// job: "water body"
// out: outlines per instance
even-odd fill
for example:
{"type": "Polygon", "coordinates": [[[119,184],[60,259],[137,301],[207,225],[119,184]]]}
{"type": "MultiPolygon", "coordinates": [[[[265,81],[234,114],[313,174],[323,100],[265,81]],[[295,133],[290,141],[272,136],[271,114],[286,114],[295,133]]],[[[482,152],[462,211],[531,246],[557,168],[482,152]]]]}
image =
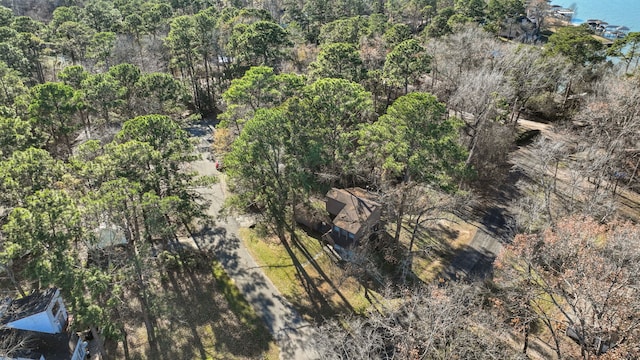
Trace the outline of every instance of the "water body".
{"type": "Polygon", "coordinates": [[[584,22],[588,19],[598,19],[606,22],[612,25],[627,26],[633,31],[640,31],[640,0],[552,0],[551,5],[559,5],[567,8],[571,7],[575,7],[575,13],[572,22],[579,24],[584,22]]]}

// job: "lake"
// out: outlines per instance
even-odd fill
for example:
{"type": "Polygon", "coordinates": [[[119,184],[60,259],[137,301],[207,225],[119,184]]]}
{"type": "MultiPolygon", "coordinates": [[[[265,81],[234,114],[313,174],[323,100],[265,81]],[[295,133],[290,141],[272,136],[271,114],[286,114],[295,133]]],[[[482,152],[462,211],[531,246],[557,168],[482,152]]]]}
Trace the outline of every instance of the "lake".
{"type": "Polygon", "coordinates": [[[574,23],[581,23],[589,19],[599,19],[611,24],[629,27],[633,31],[640,31],[640,0],[552,0],[551,5],[559,5],[568,8],[574,6],[576,11],[573,20],[574,23]]]}

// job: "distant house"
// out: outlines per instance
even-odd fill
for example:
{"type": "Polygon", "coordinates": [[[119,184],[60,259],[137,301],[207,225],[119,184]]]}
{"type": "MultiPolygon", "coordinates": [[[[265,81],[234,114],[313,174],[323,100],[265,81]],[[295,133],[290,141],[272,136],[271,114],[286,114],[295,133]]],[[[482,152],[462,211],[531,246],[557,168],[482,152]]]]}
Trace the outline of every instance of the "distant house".
{"type": "Polygon", "coordinates": [[[28,347],[21,348],[10,354],[0,354],[0,360],[26,360],[30,359],[47,360],[82,360],[86,358],[88,344],[80,340],[77,335],[67,332],[68,314],[60,295],[60,291],[56,288],[51,288],[41,293],[36,293],[17,299],[6,299],[0,303],[0,324],[3,328],[0,332],[0,336],[6,338],[10,336],[17,339],[24,338],[28,347]]]}
{"type": "Polygon", "coordinates": [[[332,218],[331,230],[324,235],[325,240],[333,244],[336,244],[342,247],[348,247],[355,244],[361,239],[371,234],[371,232],[376,230],[380,219],[381,209],[381,205],[373,200],[367,191],[360,188],[339,189],[333,188],[326,194],[326,209],[332,218]]]}
{"type": "Polygon", "coordinates": [[[126,245],[128,242],[123,231],[119,227],[102,224],[95,230],[96,234],[96,238],[97,242],[93,246],[94,249],[99,249],[101,250],[121,245],[126,245]]]}
{"type": "Polygon", "coordinates": [[[510,39],[520,39],[524,41],[534,40],[534,36],[537,24],[537,20],[533,20],[525,16],[521,16],[517,18],[507,21],[503,23],[499,32],[499,37],[510,39]]]}

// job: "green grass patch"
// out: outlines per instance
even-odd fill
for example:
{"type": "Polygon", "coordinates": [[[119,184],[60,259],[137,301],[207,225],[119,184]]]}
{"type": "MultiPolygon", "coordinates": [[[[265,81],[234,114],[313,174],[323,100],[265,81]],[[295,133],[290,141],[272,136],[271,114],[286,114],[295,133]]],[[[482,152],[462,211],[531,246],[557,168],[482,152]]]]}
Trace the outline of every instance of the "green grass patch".
{"type": "Polygon", "coordinates": [[[243,296],[235,285],[233,281],[227,274],[219,263],[215,260],[212,265],[212,273],[215,280],[217,289],[223,294],[228,303],[230,308],[239,318],[243,324],[250,325],[261,325],[259,324],[255,324],[257,317],[253,309],[243,296]]]}
{"type": "MultiPolygon", "coordinates": [[[[250,253],[282,295],[295,305],[302,315],[308,318],[330,317],[345,311],[350,306],[357,313],[364,314],[371,304],[364,296],[364,289],[355,278],[349,277],[339,265],[333,263],[329,256],[324,252],[322,244],[316,239],[301,231],[297,233],[299,244],[313,260],[309,259],[302,251],[292,244],[291,248],[296,257],[302,265],[304,270],[313,281],[315,286],[330,306],[330,310],[319,314],[313,304],[298,275],[293,261],[283,245],[275,239],[262,237],[253,229],[240,229],[240,236],[250,253]],[[322,276],[320,272],[324,274],[326,278],[322,276]],[[316,266],[311,262],[315,262],[316,266]]],[[[369,291],[369,297],[380,297],[373,291],[369,291]]]]}
{"type": "Polygon", "coordinates": [[[299,282],[296,277],[293,262],[283,246],[277,243],[265,241],[259,237],[257,233],[250,229],[240,229],[240,236],[252,256],[263,270],[278,290],[287,298],[298,296],[298,288],[295,284],[299,282]]]}
{"type": "Polygon", "coordinates": [[[413,263],[413,270],[416,276],[423,281],[428,283],[435,280],[437,275],[441,273],[444,269],[444,262],[439,259],[433,260],[429,260],[422,257],[415,257],[413,263]]]}
{"type": "MultiPolygon", "coordinates": [[[[279,358],[279,349],[268,332],[262,320],[258,317],[253,308],[241,293],[233,281],[224,270],[221,264],[217,261],[213,261],[211,266],[213,278],[215,279],[217,290],[224,295],[230,310],[234,313],[241,324],[249,328],[249,332],[253,333],[252,337],[252,343],[259,343],[266,344],[268,350],[264,352],[262,358],[265,359],[274,360],[279,358]]],[[[219,354],[223,356],[214,357],[210,359],[224,359],[229,358],[224,354],[219,354]]],[[[208,331],[212,334],[214,332],[208,331]]]]}

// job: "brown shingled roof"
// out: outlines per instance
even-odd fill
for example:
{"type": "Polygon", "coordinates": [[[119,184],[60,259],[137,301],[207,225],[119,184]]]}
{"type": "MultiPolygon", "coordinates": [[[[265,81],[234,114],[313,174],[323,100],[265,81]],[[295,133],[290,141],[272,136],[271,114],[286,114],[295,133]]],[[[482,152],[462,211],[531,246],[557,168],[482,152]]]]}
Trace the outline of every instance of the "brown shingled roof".
{"type": "Polygon", "coordinates": [[[367,192],[360,188],[339,189],[333,188],[327,193],[327,197],[336,200],[344,205],[340,211],[333,220],[333,224],[353,234],[357,233],[375,209],[381,205],[374,201],[366,198],[367,192]]]}

